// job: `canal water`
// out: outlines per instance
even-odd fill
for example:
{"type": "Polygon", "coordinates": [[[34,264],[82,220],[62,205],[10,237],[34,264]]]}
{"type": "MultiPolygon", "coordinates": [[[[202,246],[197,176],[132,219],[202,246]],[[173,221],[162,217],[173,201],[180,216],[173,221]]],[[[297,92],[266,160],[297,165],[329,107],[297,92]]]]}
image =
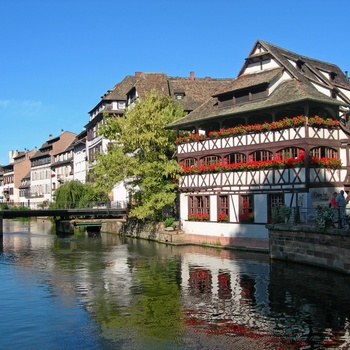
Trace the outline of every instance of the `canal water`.
{"type": "Polygon", "coordinates": [[[0,241],[0,349],[98,350],[111,349],[263,349],[350,349],[350,276],[303,265],[273,261],[265,254],[232,251],[194,246],[177,247],[107,234],[91,237],[84,233],[67,237],[56,237],[49,221],[35,221],[25,222],[4,220],[4,236],[0,241]]]}

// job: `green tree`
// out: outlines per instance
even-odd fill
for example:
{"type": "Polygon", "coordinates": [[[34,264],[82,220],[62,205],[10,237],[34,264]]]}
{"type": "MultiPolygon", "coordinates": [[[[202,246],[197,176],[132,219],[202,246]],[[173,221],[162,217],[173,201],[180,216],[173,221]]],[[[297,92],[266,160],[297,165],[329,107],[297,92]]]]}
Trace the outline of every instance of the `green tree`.
{"type": "Polygon", "coordinates": [[[97,155],[97,164],[93,170],[95,180],[98,187],[105,192],[109,192],[115,184],[124,180],[128,189],[136,200],[136,204],[131,209],[130,215],[142,219],[150,217],[159,219],[163,208],[168,205],[173,206],[176,198],[176,183],[175,179],[179,177],[180,168],[176,160],[172,159],[175,149],[176,131],[166,130],[164,126],[184,115],[182,106],[175,108],[171,98],[152,90],[145,97],[142,101],[138,102],[126,111],[123,117],[105,117],[105,125],[100,129],[100,133],[111,141],[108,152],[104,154],[97,155]]]}
{"type": "Polygon", "coordinates": [[[94,185],[89,183],[84,184],[79,181],[68,181],[56,189],[54,196],[54,202],[51,207],[67,209],[65,208],[79,208],[90,207],[92,203],[101,202],[102,200],[104,203],[108,199],[106,195],[98,191],[94,185]]]}

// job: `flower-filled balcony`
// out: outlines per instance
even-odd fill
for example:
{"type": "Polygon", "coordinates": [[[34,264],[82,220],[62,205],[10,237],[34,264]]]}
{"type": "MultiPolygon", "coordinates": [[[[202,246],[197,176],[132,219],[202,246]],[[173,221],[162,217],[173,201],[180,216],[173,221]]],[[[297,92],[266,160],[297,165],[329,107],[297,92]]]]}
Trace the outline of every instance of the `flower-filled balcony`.
{"type": "Polygon", "coordinates": [[[306,176],[308,170],[311,183],[316,183],[333,182],[343,181],[346,174],[346,169],[342,169],[342,164],[339,159],[333,158],[308,156],[308,166],[307,170],[305,166],[307,162],[305,156],[301,153],[298,157],[292,158],[277,159],[232,163],[228,164],[224,162],[215,164],[182,166],[183,174],[180,181],[179,186],[182,190],[188,189],[211,188],[216,187],[231,189],[238,186],[249,186],[252,188],[261,189],[267,187],[271,189],[278,188],[282,185],[286,186],[305,185],[307,181],[306,176]]]}
{"type": "Polygon", "coordinates": [[[317,116],[311,117],[297,116],[290,118],[285,118],[281,120],[269,123],[265,122],[260,124],[246,125],[241,125],[216,131],[210,131],[207,135],[199,134],[190,134],[176,139],[177,147],[177,154],[181,156],[189,153],[210,151],[249,145],[256,145],[272,143],[291,140],[304,139],[307,137],[330,140],[338,140],[347,137],[341,129],[339,121],[330,118],[324,119],[317,116]]]}

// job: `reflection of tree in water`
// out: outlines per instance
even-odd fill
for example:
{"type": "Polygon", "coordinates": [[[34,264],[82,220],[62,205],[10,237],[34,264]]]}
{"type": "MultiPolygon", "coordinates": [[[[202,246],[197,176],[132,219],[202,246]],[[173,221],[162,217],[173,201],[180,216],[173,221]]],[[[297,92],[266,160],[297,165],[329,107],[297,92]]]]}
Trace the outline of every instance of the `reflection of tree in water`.
{"type": "MultiPolygon", "coordinates": [[[[156,256],[151,257],[141,257],[134,259],[129,264],[133,265],[133,271],[131,284],[129,292],[133,295],[129,304],[122,306],[114,305],[116,312],[112,314],[114,318],[110,318],[111,313],[109,310],[106,318],[102,313],[97,312],[97,316],[101,321],[104,332],[104,336],[108,338],[115,338],[117,334],[122,334],[123,339],[130,339],[134,343],[147,344],[152,339],[156,339],[160,342],[178,338],[182,331],[182,317],[180,291],[177,281],[179,262],[173,259],[162,259],[156,256]]],[[[104,303],[113,305],[113,300],[105,298],[104,303]]]]}

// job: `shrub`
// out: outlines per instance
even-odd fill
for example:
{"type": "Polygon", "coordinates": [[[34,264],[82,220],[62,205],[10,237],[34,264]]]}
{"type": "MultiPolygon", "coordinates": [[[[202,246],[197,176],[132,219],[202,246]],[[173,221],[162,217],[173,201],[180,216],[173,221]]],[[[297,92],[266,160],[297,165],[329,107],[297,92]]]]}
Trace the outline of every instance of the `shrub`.
{"type": "Polygon", "coordinates": [[[171,227],[175,228],[175,226],[176,226],[174,222],[175,220],[175,218],[173,218],[169,217],[171,218],[166,218],[164,221],[164,226],[167,227],[171,227]]]}

